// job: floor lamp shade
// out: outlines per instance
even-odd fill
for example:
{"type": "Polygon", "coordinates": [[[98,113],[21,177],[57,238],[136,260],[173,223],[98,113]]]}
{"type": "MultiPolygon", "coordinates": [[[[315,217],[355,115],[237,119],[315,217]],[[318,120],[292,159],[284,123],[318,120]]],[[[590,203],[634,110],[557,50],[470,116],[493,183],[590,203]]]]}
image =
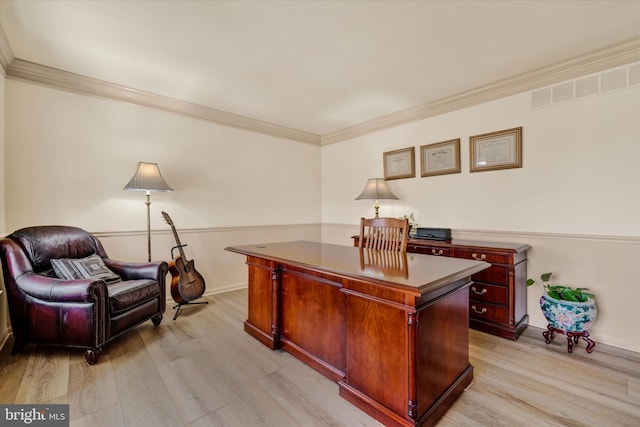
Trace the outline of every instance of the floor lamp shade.
{"type": "Polygon", "coordinates": [[[136,172],[123,189],[128,190],[164,191],[172,191],[173,189],[166,183],[161,174],[157,163],[139,162],[136,172]]]}
{"type": "Polygon", "coordinates": [[[397,200],[398,198],[391,191],[387,185],[387,182],[381,178],[373,178],[368,180],[363,191],[355,200],[375,200],[375,217],[379,218],[379,207],[378,200],[383,199],[392,199],[397,200]]]}
{"type": "Polygon", "coordinates": [[[151,249],[150,226],[150,191],[173,191],[173,189],[166,183],[161,174],[157,163],[139,162],[138,167],[135,174],[125,186],[122,190],[135,190],[146,191],[146,199],[145,203],[147,207],[147,232],[148,254],[148,261],[151,261],[151,249]]]}

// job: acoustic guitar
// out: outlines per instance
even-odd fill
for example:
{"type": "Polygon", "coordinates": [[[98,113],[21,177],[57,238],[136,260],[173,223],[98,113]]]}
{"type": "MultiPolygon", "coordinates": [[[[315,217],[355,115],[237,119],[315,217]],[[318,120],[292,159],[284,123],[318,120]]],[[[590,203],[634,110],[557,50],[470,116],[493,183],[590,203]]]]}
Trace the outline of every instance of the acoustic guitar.
{"type": "Polygon", "coordinates": [[[171,226],[180,255],[168,263],[170,272],[172,276],[171,285],[171,294],[174,300],[178,303],[178,307],[201,297],[205,290],[205,283],[204,279],[200,273],[196,271],[193,260],[187,260],[183,250],[183,245],[181,243],[175,227],[169,215],[163,211],[162,215],[169,226],[171,226]]]}

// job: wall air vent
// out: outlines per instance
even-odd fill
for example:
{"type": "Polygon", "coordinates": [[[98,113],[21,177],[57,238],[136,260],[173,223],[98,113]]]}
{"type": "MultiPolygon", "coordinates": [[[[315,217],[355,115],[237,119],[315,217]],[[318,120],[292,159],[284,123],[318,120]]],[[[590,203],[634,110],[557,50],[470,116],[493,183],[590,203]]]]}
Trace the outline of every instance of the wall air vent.
{"type": "Polygon", "coordinates": [[[598,94],[599,90],[599,75],[594,75],[592,76],[586,77],[575,81],[575,86],[576,98],[598,94]]]}
{"type": "Polygon", "coordinates": [[[624,88],[627,83],[627,69],[617,69],[615,70],[606,72],[601,74],[601,91],[607,91],[624,88]]]}
{"type": "Polygon", "coordinates": [[[552,92],[553,96],[552,99],[554,103],[557,103],[567,101],[573,99],[573,84],[572,80],[571,82],[563,83],[552,87],[552,92]]]}
{"type": "Polygon", "coordinates": [[[610,91],[622,89],[629,86],[640,84],[640,63],[636,63],[625,67],[605,71],[536,90],[531,92],[531,105],[534,109],[554,104],[563,103],[576,99],[605,93],[610,91]]]}

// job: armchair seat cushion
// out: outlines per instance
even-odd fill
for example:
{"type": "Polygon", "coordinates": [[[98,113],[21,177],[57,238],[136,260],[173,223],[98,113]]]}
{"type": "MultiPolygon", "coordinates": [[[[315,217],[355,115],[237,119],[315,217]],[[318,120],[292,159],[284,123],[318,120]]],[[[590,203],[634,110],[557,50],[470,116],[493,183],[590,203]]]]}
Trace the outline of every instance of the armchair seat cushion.
{"type": "Polygon", "coordinates": [[[110,313],[115,314],[120,313],[160,296],[160,287],[157,281],[148,279],[140,279],[136,280],[129,280],[111,284],[108,285],[109,305],[110,313]]]}

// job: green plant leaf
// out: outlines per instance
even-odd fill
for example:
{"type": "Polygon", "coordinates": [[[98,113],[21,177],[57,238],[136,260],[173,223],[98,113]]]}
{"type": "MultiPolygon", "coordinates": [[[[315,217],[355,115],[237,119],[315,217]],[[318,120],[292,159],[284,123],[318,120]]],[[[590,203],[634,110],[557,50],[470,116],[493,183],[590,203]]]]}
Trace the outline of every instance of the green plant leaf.
{"type": "Polygon", "coordinates": [[[558,299],[558,300],[562,299],[559,293],[552,289],[548,289],[547,291],[547,295],[551,297],[551,298],[558,299]]]}
{"type": "Polygon", "coordinates": [[[541,280],[544,282],[548,282],[550,279],[552,275],[552,274],[550,271],[549,273],[545,273],[540,276],[541,280]]]}
{"type": "MultiPolygon", "coordinates": [[[[545,283],[544,290],[548,296],[555,299],[573,302],[587,302],[590,298],[595,300],[595,294],[584,292],[590,288],[575,288],[564,285],[551,285],[548,283],[552,275],[552,272],[541,274],[540,279],[545,283]]],[[[531,287],[536,281],[532,279],[527,279],[526,285],[531,287]]]]}
{"type": "Polygon", "coordinates": [[[566,300],[567,301],[577,302],[581,302],[579,296],[574,293],[575,292],[570,289],[566,288],[561,292],[562,299],[566,300]]]}

